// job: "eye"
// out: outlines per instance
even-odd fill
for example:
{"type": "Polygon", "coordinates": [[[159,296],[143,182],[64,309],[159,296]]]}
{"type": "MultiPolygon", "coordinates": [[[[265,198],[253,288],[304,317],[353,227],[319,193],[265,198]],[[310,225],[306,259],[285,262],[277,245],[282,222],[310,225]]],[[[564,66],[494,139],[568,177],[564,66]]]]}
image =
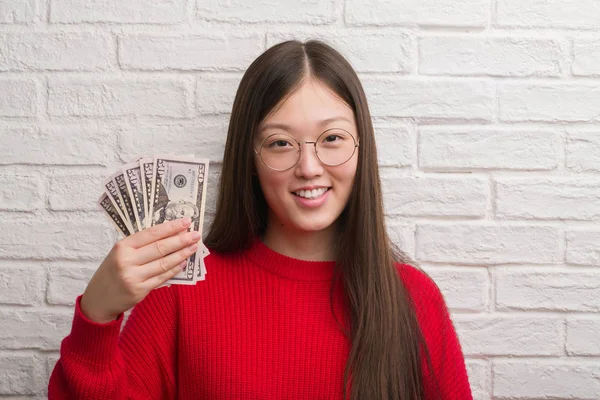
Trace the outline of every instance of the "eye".
{"type": "Polygon", "coordinates": [[[274,151],[286,151],[294,149],[296,145],[292,137],[285,134],[273,134],[267,138],[263,145],[263,149],[274,151]]]}
{"type": "Polygon", "coordinates": [[[285,140],[277,140],[272,142],[267,146],[270,147],[285,147],[292,144],[285,140]]]}
{"type": "Polygon", "coordinates": [[[333,134],[325,137],[324,142],[333,142],[338,141],[342,139],[342,137],[338,135],[333,134]]]}
{"type": "Polygon", "coordinates": [[[321,147],[326,148],[337,148],[343,146],[348,143],[346,140],[346,136],[342,134],[333,133],[327,135],[323,138],[319,144],[321,147]]]}

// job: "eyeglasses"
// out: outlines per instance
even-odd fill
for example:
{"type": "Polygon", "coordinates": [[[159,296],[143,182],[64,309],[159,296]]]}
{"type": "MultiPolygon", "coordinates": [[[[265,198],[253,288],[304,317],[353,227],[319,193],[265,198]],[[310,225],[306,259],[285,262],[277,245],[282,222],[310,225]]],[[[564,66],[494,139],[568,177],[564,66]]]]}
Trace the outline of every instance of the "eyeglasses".
{"type": "Polygon", "coordinates": [[[332,128],[322,133],[316,141],[304,141],[300,142],[290,135],[283,133],[278,133],[270,135],[262,141],[258,150],[255,148],[254,150],[260,157],[263,163],[269,168],[276,171],[285,171],[293,167],[299,162],[301,155],[303,143],[313,144],[315,149],[315,153],[320,162],[328,166],[337,166],[343,164],[351,159],[359,145],[353,135],[347,131],[339,128],[332,128]]]}

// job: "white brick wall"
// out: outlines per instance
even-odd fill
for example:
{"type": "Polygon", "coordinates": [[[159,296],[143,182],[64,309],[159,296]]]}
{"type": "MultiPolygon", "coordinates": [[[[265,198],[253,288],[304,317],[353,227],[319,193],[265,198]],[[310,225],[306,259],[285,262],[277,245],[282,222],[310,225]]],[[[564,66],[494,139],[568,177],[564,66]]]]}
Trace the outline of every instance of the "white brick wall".
{"type": "Polygon", "coordinates": [[[69,331],[73,302],[116,239],[116,232],[94,205],[102,178],[131,158],[159,151],[193,153],[213,159],[207,217],[214,215],[215,191],[233,97],[244,69],[266,48],[288,38],[323,38],[343,52],[358,71],[370,102],[378,143],[390,233],[400,247],[420,261],[444,292],[462,343],[476,400],[552,398],[600,400],[600,112],[600,4],[595,0],[375,0],[293,1],[143,0],[0,0],[0,398],[45,398],[48,377],[57,359],[60,341],[69,331]]]}

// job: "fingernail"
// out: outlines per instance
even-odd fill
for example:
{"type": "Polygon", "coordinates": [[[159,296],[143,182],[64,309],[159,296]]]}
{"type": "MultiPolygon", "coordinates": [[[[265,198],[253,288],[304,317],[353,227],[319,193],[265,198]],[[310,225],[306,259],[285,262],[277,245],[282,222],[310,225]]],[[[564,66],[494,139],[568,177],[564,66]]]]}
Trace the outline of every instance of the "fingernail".
{"type": "Polygon", "coordinates": [[[192,240],[195,240],[196,241],[200,239],[201,238],[201,234],[199,232],[195,231],[192,235],[192,240]]]}
{"type": "Polygon", "coordinates": [[[181,224],[184,226],[189,225],[191,223],[191,219],[188,217],[186,217],[181,220],[181,224]]]}

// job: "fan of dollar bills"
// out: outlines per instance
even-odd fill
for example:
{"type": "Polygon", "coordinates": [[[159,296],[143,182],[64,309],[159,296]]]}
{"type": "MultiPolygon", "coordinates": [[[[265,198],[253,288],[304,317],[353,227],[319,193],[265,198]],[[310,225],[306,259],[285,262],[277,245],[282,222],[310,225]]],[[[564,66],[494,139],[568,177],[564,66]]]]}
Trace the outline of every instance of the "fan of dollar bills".
{"type": "MultiPolygon", "coordinates": [[[[193,230],[202,233],[206,197],[209,160],[196,158],[191,156],[156,155],[148,158],[140,158],[136,161],[125,165],[102,182],[104,190],[97,203],[117,229],[125,237],[147,228],[177,218],[189,217],[192,221],[189,231],[193,230]]],[[[177,284],[192,285],[205,278],[206,270],[203,259],[210,253],[203,243],[199,243],[198,251],[188,258],[186,267],[177,275],[168,281],[164,285],[177,284]]]]}

